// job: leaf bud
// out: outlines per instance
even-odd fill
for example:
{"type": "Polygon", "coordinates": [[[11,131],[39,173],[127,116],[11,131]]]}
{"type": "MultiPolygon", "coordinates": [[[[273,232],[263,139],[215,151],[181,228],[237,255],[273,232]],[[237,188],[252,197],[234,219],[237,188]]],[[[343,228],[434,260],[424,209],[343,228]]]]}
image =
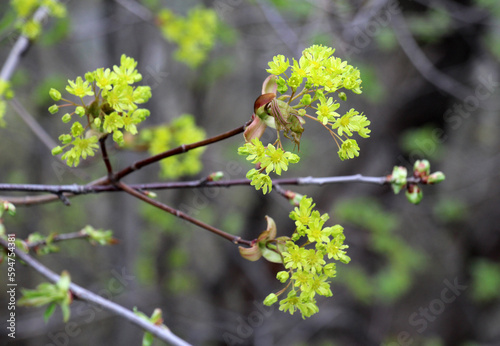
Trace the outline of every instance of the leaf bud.
{"type": "Polygon", "coordinates": [[[430,164],[428,160],[417,160],[414,165],[413,169],[413,173],[415,177],[419,177],[421,178],[430,174],[430,164]]]}
{"type": "Polygon", "coordinates": [[[423,197],[423,193],[421,189],[418,185],[414,184],[410,184],[407,189],[405,193],[408,200],[410,202],[415,205],[420,203],[423,197]]]}
{"type": "Polygon", "coordinates": [[[445,176],[443,172],[439,171],[438,171],[431,174],[427,177],[427,184],[436,184],[442,182],[444,179],[445,181],[445,176]]]}

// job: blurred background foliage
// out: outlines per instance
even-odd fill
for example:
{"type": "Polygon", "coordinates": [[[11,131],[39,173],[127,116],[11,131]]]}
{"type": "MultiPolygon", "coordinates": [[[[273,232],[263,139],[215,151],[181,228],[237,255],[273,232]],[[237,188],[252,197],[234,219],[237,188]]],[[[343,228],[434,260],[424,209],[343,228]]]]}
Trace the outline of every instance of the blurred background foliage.
{"type": "MultiPolygon", "coordinates": [[[[425,188],[423,202],[416,207],[386,187],[357,184],[293,187],[298,192],[313,197],[319,209],[332,215],[330,222],[343,224],[352,263],[339,267],[332,298],[320,300],[320,313],[306,320],[261,305],[264,296],[281,288],[274,276],[280,267],[262,261],[251,263],[241,259],[235,246],[183,221],[117,192],[73,198],[71,208],[58,203],[19,208],[16,217],[3,220],[8,231],[26,239],[33,231],[45,235],[78,231],[88,223],[97,228],[112,229],[119,243],[110,247],[100,247],[76,240],[58,244],[59,252],[39,258],[54,271],[68,270],[75,282],[129,308],[136,306],[149,316],[156,307],[162,308],[166,326],[196,345],[500,345],[500,227],[498,222],[500,149],[499,116],[500,4],[495,0],[346,1],[342,0],[283,1],[279,0],[131,1],[67,1],[68,18],[46,21],[42,35],[25,55],[11,82],[17,98],[54,140],[67,129],[48,112],[50,87],[62,89],[66,82],[90,70],[117,64],[122,53],[137,59],[144,84],[152,86],[151,115],[144,127],[162,126],[170,130],[178,116],[191,113],[193,122],[209,137],[242,125],[250,118],[254,100],[260,94],[268,63],[276,53],[298,58],[302,50],[315,42],[335,47],[337,55],[362,70],[363,95],[348,95],[348,104],[365,113],[372,122],[371,138],[359,141],[362,153],[358,159],[340,162],[335,144],[325,131],[309,125],[301,143],[302,162],[283,176],[388,175],[395,164],[410,168],[416,159],[429,158],[433,170],[442,170],[448,178],[441,185],[425,188]],[[169,24],[198,16],[208,8],[205,25],[187,24],[193,31],[176,33],[157,15],[168,9],[169,24]],[[191,41],[181,33],[204,37],[202,55],[178,52],[191,41]]],[[[158,192],[158,199],[223,230],[251,240],[266,228],[265,214],[277,221],[278,234],[289,235],[293,230],[289,203],[276,193],[265,197],[248,186],[225,189],[169,190],[158,192]]],[[[11,106],[4,117],[8,127],[0,130],[0,181],[4,183],[84,184],[105,174],[100,158],[92,158],[74,170],[61,163],[18,116],[11,106]]],[[[97,307],[74,302],[71,321],[78,324],[77,332],[67,333],[60,312],[45,325],[42,309],[18,308],[17,338],[11,345],[138,345],[143,333],[97,307]]],[[[202,166],[184,170],[180,179],[200,179],[215,171],[223,171],[226,178],[242,178],[250,167],[235,151],[243,141],[242,136],[209,147],[200,155],[202,166]]],[[[4,62],[17,36],[13,28],[14,17],[7,0],[0,1],[0,61],[4,62]]],[[[168,166],[146,167],[125,180],[131,183],[159,181],[169,176],[168,166]]],[[[146,152],[111,149],[112,164],[118,168],[145,157],[146,152]]],[[[31,289],[44,280],[28,268],[18,265],[18,285],[31,289]]],[[[6,297],[1,295],[0,306],[6,306],[6,297]]],[[[8,311],[1,308],[2,320],[8,311]]],[[[263,136],[274,137],[271,130],[263,136]]]]}

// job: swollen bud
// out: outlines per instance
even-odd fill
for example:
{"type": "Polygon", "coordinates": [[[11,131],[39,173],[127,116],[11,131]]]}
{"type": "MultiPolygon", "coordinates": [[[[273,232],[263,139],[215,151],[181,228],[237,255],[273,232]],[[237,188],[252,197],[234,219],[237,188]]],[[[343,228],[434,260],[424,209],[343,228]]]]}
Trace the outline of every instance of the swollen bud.
{"type": "Polygon", "coordinates": [[[427,177],[427,184],[436,184],[442,182],[444,179],[445,181],[445,174],[440,171],[438,171],[431,174],[427,177]]]}
{"type": "Polygon", "coordinates": [[[86,73],[85,73],[84,77],[86,81],[90,83],[94,82],[95,78],[94,76],[94,72],[88,72],[86,73]]]}
{"type": "Polygon", "coordinates": [[[85,108],[81,106],[77,106],[75,110],[75,114],[79,115],[81,118],[84,114],[85,116],[85,108]]]}
{"type": "Polygon", "coordinates": [[[49,96],[55,101],[59,101],[61,98],[61,93],[57,90],[53,88],[51,88],[49,92],[49,96]]]}
{"type": "Polygon", "coordinates": [[[71,121],[71,115],[68,113],[67,113],[63,115],[62,120],[63,123],[69,123],[67,122],[71,121]]]}
{"type": "Polygon", "coordinates": [[[289,272],[287,271],[281,271],[277,273],[277,278],[281,283],[285,283],[289,278],[289,272]]]}
{"type": "Polygon", "coordinates": [[[300,102],[301,104],[306,105],[306,106],[311,104],[312,100],[311,95],[309,94],[305,94],[302,98],[300,102]]]}
{"type": "Polygon", "coordinates": [[[59,109],[58,105],[54,105],[56,104],[53,105],[48,108],[50,109],[48,109],[51,114],[53,114],[57,113],[59,109]]]}
{"type": "Polygon", "coordinates": [[[346,101],[347,100],[347,96],[346,96],[345,92],[341,92],[338,94],[339,98],[343,101],[346,101]]]}
{"type": "Polygon", "coordinates": [[[276,294],[272,293],[265,298],[265,299],[263,303],[264,305],[269,306],[270,306],[277,302],[278,298],[276,294]]]}
{"type": "Polygon", "coordinates": [[[63,151],[63,150],[60,146],[56,146],[58,147],[53,148],[51,152],[53,156],[56,156],[62,153],[63,151]]]}
{"type": "Polygon", "coordinates": [[[430,174],[430,164],[428,160],[417,160],[414,165],[413,170],[414,177],[421,178],[430,174]]]}
{"type": "Polygon", "coordinates": [[[390,180],[391,186],[395,194],[399,193],[400,190],[406,185],[407,179],[407,170],[405,167],[401,166],[395,166],[393,169],[392,175],[390,176],[390,180]]]}
{"type": "Polygon", "coordinates": [[[207,178],[208,181],[213,181],[215,182],[221,180],[224,176],[224,172],[220,171],[218,171],[210,174],[207,178]]]}
{"type": "Polygon", "coordinates": [[[414,184],[410,184],[407,189],[405,193],[408,200],[410,202],[415,205],[420,203],[423,197],[423,193],[421,189],[418,185],[414,184]]]}

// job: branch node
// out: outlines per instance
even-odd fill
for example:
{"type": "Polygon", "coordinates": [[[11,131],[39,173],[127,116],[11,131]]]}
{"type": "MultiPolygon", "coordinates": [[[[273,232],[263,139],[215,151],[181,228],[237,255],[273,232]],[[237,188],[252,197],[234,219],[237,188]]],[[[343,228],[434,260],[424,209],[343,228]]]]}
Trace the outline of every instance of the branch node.
{"type": "Polygon", "coordinates": [[[64,205],[69,206],[71,205],[70,201],[65,194],[61,192],[57,192],[59,193],[56,193],[57,197],[62,201],[64,205]]]}

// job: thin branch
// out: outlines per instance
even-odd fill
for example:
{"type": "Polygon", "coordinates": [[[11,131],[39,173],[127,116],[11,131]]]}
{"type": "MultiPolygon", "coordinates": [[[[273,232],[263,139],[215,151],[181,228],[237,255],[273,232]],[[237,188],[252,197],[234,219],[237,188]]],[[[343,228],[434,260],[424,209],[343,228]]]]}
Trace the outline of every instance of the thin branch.
{"type": "MultiPolygon", "coordinates": [[[[106,192],[121,191],[112,184],[100,185],[51,185],[29,184],[8,184],[0,183],[0,191],[36,192],[61,193],[70,193],[75,195],[106,192]]],[[[377,184],[381,185],[389,183],[387,176],[373,177],[357,174],[353,175],[330,177],[305,177],[291,178],[273,179],[273,184],[280,185],[319,185],[341,183],[355,182],[377,184]]],[[[216,181],[208,181],[205,179],[201,179],[189,181],[149,183],[141,184],[130,184],[128,186],[136,190],[158,190],[188,188],[213,187],[225,187],[249,185],[251,181],[245,178],[243,179],[232,179],[216,181]]],[[[408,176],[408,183],[418,183],[417,179],[408,176]]],[[[7,199],[10,197],[0,197],[0,199],[7,199]]]]}
{"type": "Polygon", "coordinates": [[[105,142],[107,138],[107,135],[99,139],[99,142],[102,155],[102,158],[105,164],[107,171],[108,180],[112,182],[114,181],[113,171],[109,158],[105,142]]]}
{"type": "Polygon", "coordinates": [[[397,39],[401,47],[416,69],[420,72],[422,76],[432,84],[461,101],[462,101],[468,96],[474,94],[472,90],[453,79],[436,68],[424,54],[418,45],[415,39],[410,31],[404,18],[401,14],[394,14],[393,18],[391,22],[397,39]]]}
{"type": "Polygon", "coordinates": [[[145,202],[156,207],[173,215],[181,219],[183,219],[196,225],[211,232],[228,240],[235,244],[241,244],[249,246],[252,246],[252,242],[248,240],[244,240],[239,236],[232,235],[203,222],[193,218],[190,216],[180,211],[153,199],[140,192],[121,182],[117,182],[116,186],[133,196],[144,201],[145,202]]]}
{"type": "Polygon", "coordinates": [[[276,33],[279,38],[292,53],[299,56],[301,55],[301,51],[299,47],[299,38],[292,27],[289,26],[278,11],[266,1],[258,0],[257,5],[261,10],[266,20],[271,27],[276,33]]]}
{"type": "Polygon", "coordinates": [[[141,19],[146,22],[151,22],[154,20],[154,16],[152,12],[146,7],[137,2],[133,1],[123,0],[116,0],[114,1],[124,7],[128,11],[141,19]]]}
{"type": "MultiPolygon", "coordinates": [[[[147,165],[160,161],[161,159],[183,153],[193,149],[208,145],[231,137],[236,135],[242,133],[251,121],[249,121],[244,125],[216,136],[198,142],[180,146],[178,147],[140,161],[138,161],[126,168],[116,173],[113,180],[118,180],[135,171],[147,165]]],[[[95,180],[84,186],[75,185],[52,189],[51,191],[43,190],[43,185],[18,185],[27,187],[27,191],[22,189],[16,191],[49,192],[56,193],[63,192],[63,197],[71,197],[75,194],[81,194],[95,192],[91,187],[103,185],[110,185],[111,180],[106,176],[95,180]]],[[[0,200],[7,200],[17,205],[32,205],[53,202],[60,197],[47,195],[45,196],[30,196],[18,197],[0,196],[0,200]]],[[[118,190],[113,186],[111,189],[109,186],[103,190],[112,191],[118,190]]],[[[0,184],[0,186],[6,187],[10,184],[0,184]]]]}
{"type": "MultiPolygon", "coordinates": [[[[78,285],[71,283],[69,288],[72,294],[77,298],[108,310],[136,325],[160,339],[173,345],[185,346],[191,345],[174,334],[167,328],[162,328],[147,321],[136,315],[131,311],[115,303],[89,291],[78,285]]],[[[42,275],[55,284],[60,280],[60,276],[55,273],[28,254],[18,249],[14,249],[15,255],[42,275]]],[[[0,245],[7,249],[8,249],[8,244],[6,240],[0,237],[0,245]]]]}
{"type": "MultiPolygon", "coordinates": [[[[30,45],[30,41],[25,35],[20,35],[10,52],[0,72],[0,79],[6,81],[10,80],[11,77],[20,61],[22,54],[26,52],[30,45]]],[[[45,19],[48,14],[47,8],[41,5],[34,14],[33,17],[33,22],[41,22],[45,19]]]]}
{"type": "MultiPolygon", "coordinates": [[[[89,238],[89,234],[88,234],[82,230],[81,231],[69,233],[55,235],[51,240],[51,243],[59,242],[68,240],[79,239],[89,238]]],[[[29,249],[33,249],[38,247],[40,246],[47,245],[47,239],[41,239],[43,240],[35,241],[31,242],[25,241],[26,245],[29,249]]]]}
{"type": "MultiPolygon", "coordinates": [[[[42,192],[56,194],[61,194],[67,197],[77,195],[94,193],[113,192],[122,191],[112,184],[100,185],[48,185],[26,184],[4,184],[0,183],[0,191],[33,192],[42,192]]],[[[332,177],[308,177],[273,179],[273,186],[286,185],[319,185],[343,183],[365,183],[382,185],[389,184],[387,176],[375,177],[364,176],[360,174],[353,175],[332,177]]],[[[130,184],[129,187],[135,190],[159,190],[189,188],[214,187],[219,188],[223,187],[244,186],[249,186],[251,181],[244,179],[236,179],[216,181],[206,181],[205,179],[189,181],[175,182],[166,182],[139,184],[130,184]]],[[[49,195],[44,196],[28,196],[22,197],[0,196],[0,200],[5,200],[17,205],[25,205],[36,204],[32,201],[36,198],[44,198],[43,202],[53,201],[55,198],[49,195]]],[[[419,179],[412,177],[407,178],[408,183],[413,183],[417,184],[421,182],[419,179]]]]}
{"type": "Polygon", "coordinates": [[[10,104],[23,121],[25,122],[32,131],[50,151],[58,145],[48,134],[40,125],[34,118],[23,106],[15,97],[10,102],[10,104]]]}
{"type": "MultiPolygon", "coordinates": [[[[245,128],[252,122],[248,121],[245,125],[239,127],[216,136],[197,142],[180,146],[154,156],[148,158],[143,160],[138,161],[129,166],[114,174],[114,179],[118,181],[127,175],[143,167],[159,161],[166,158],[176,155],[184,153],[190,150],[209,145],[231,137],[244,132],[245,128]]],[[[109,181],[105,181],[103,184],[109,183],[109,181]]]]}

